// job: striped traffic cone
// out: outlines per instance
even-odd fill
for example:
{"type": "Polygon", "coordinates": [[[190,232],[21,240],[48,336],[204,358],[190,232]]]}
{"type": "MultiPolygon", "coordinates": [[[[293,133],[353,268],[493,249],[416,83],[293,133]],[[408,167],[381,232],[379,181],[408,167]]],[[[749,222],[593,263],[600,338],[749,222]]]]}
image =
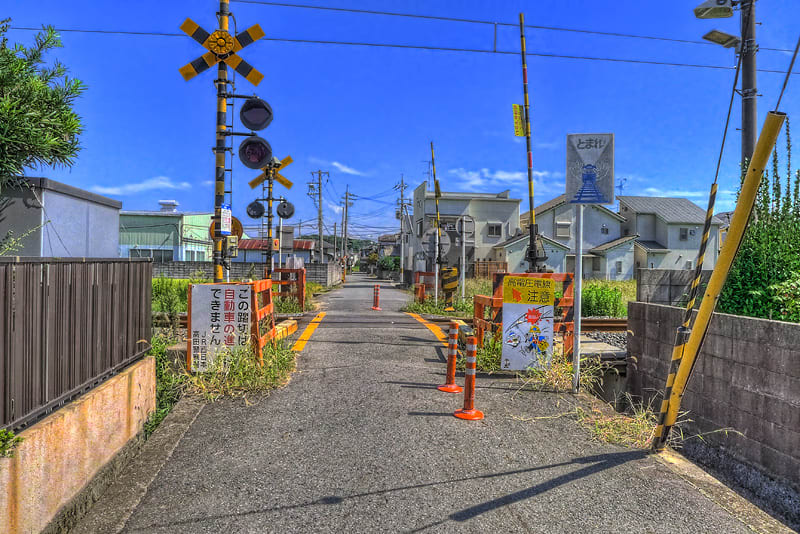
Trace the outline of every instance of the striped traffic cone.
{"type": "Polygon", "coordinates": [[[380,307],[379,306],[379,298],[380,286],[376,284],[375,286],[374,284],[374,294],[372,310],[378,311],[382,311],[380,307]]]}
{"type": "Polygon", "coordinates": [[[455,383],[455,376],[458,346],[458,323],[455,321],[451,321],[450,324],[448,346],[448,355],[446,381],[444,385],[437,386],[440,391],[451,393],[459,393],[463,391],[462,388],[455,383]]]}
{"type": "Polygon", "coordinates": [[[474,408],[475,387],[476,367],[476,339],[473,335],[467,338],[466,357],[466,364],[464,394],[464,404],[463,409],[454,411],[454,416],[462,419],[471,420],[480,420],[484,418],[484,413],[474,408]]]}

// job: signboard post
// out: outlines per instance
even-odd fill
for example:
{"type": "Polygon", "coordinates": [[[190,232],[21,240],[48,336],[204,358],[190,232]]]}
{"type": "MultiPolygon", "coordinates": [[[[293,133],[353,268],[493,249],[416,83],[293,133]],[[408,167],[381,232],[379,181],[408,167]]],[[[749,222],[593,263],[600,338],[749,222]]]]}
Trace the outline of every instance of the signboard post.
{"type": "Polygon", "coordinates": [[[571,134],[567,135],[566,196],[570,203],[575,204],[576,244],[575,261],[574,334],[573,357],[573,392],[578,393],[580,381],[581,294],[582,290],[583,220],[583,204],[610,204],[614,202],[614,133],[604,134],[571,134]]]}
{"type": "Polygon", "coordinates": [[[232,219],[232,215],[231,206],[228,204],[222,204],[220,210],[220,219],[221,223],[220,230],[220,235],[227,236],[231,235],[232,219]]]}
{"type": "Polygon", "coordinates": [[[196,284],[190,286],[188,324],[187,368],[194,372],[205,372],[212,366],[218,353],[223,350],[230,350],[249,347],[251,339],[251,286],[247,284],[196,284]]]}
{"type": "Polygon", "coordinates": [[[526,136],[524,124],[524,109],[522,105],[518,104],[512,104],[513,108],[514,128],[514,132],[515,136],[522,137],[526,136]]]}
{"type": "Polygon", "coordinates": [[[542,368],[548,366],[552,357],[554,305],[555,301],[555,281],[551,279],[508,275],[503,278],[503,312],[502,357],[501,368],[505,370],[523,370],[531,368],[542,368]]]}

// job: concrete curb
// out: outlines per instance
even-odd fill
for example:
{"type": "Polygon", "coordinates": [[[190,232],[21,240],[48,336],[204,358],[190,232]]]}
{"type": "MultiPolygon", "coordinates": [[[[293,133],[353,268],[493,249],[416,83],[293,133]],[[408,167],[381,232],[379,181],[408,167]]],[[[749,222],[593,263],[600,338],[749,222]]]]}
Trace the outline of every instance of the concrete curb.
{"type": "Polygon", "coordinates": [[[72,528],[71,532],[86,534],[102,534],[117,533],[122,530],[134,510],[146,493],[149,486],[161,470],[186,432],[193,423],[205,405],[202,400],[194,397],[184,397],[174,407],[142,447],[140,452],[123,470],[112,484],[94,504],[83,518],[72,528]]]}
{"type": "Polygon", "coordinates": [[[696,465],[671,449],[667,449],[660,453],[653,455],[656,459],[697,489],[703,495],[723,508],[753,531],[765,534],[790,533],[795,532],[765,512],[696,465]]]}

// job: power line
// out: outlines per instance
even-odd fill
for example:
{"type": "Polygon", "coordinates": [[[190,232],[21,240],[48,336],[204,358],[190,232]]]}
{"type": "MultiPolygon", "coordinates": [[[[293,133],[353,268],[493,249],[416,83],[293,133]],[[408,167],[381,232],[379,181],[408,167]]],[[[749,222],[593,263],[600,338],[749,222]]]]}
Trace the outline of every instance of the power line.
{"type": "MultiPolygon", "coordinates": [[[[405,13],[333,7],[283,3],[258,0],[231,0],[231,2],[265,5],[280,7],[298,8],[361,14],[366,14],[423,19],[507,27],[518,27],[518,24],[484,20],[405,13]]],[[[717,44],[706,41],[693,40],[616,32],[608,32],[593,30],[535,25],[525,25],[526,28],[543,30],[589,34],[614,37],[673,42],[685,44],[713,45],[717,44]]],[[[790,52],[793,50],[785,49],[760,47],[760,50],[790,52]]]]}
{"type": "MultiPolygon", "coordinates": [[[[262,41],[293,43],[372,47],[379,48],[390,48],[473,53],[509,55],[519,55],[518,51],[448,47],[386,43],[302,39],[274,38],[262,37],[262,41]]],[[[735,70],[735,67],[715,65],[670,62],[653,60],[616,58],[595,56],[588,56],[542,53],[527,51],[528,56],[558,59],[571,59],[610,62],[693,68],[703,68],[719,70],[735,70]]],[[[95,30],[56,28],[56,32],[67,32],[143,36],[176,37],[188,38],[184,35],[176,33],[127,31],[115,30],[95,30]]],[[[757,69],[757,72],[786,74],[786,71],[774,69],[757,69]]],[[[11,30],[41,31],[41,28],[13,26],[11,30]]],[[[789,74],[800,74],[795,71],[789,74]]]]}

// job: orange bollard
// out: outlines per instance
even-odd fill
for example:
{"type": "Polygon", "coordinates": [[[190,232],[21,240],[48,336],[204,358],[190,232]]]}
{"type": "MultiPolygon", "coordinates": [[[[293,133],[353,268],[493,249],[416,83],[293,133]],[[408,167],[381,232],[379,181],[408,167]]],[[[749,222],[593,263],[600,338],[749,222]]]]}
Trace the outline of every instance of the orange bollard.
{"type": "Polygon", "coordinates": [[[372,310],[381,311],[382,311],[380,307],[379,306],[379,298],[380,286],[376,284],[375,286],[374,284],[374,294],[373,305],[372,310]]]}
{"type": "Polygon", "coordinates": [[[450,393],[459,393],[463,391],[461,387],[455,384],[455,378],[456,364],[458,349],[458,323],[455,321],[451,321],[450,324],[448,346],[448,355],[446,381],[444,385],[437,386],[439,390],[450,393]]]}
{"type": "Polygon", "coordinates": [[[484,414],[481,411],[474,409],[475,384],[476,368],[476,337],[470,336],[467,340],[465,381],[464,392],[464,405],[463,409],[454,411],[454,416],[462,419],[471,420],[480,420],[484,418],[484,414]]]}

